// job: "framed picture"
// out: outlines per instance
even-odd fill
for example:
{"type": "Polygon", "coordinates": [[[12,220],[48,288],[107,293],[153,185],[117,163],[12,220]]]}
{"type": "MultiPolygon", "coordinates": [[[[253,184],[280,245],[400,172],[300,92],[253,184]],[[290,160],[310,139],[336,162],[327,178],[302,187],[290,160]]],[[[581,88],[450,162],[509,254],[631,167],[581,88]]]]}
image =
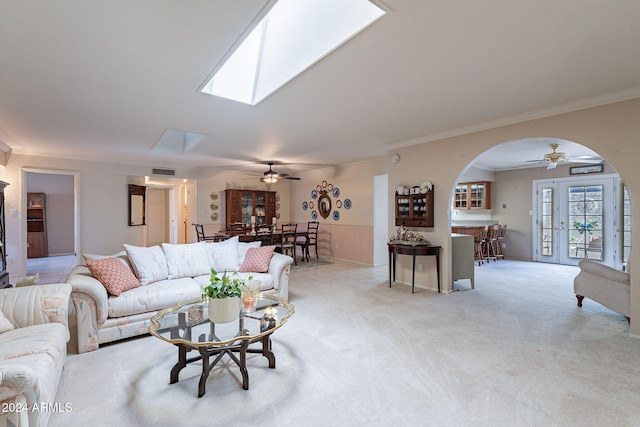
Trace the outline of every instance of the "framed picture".
{"type": "Polygon", "coordinates": [[[570,175],[582,174],[601,173],[603,172],[603,164],[599,164],[595,165],[581,166],[570,167],[570,175]]]}

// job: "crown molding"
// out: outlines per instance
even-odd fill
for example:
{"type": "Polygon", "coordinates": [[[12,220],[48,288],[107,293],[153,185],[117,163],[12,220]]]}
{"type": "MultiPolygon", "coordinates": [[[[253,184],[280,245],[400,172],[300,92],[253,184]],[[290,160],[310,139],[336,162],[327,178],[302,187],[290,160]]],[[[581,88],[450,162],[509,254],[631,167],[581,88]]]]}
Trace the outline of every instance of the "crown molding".
{"type": "Polygon", "coordinates": [[[640,98],[640,87],[629,89],[568,103],[562,104],[533,111],[475,124],[459,128],[436,133],[412,139],[394,143],[388,145],[389,150],[412,146],[458,136],[524,122],[595,107],[633,99],[640,98]]]}

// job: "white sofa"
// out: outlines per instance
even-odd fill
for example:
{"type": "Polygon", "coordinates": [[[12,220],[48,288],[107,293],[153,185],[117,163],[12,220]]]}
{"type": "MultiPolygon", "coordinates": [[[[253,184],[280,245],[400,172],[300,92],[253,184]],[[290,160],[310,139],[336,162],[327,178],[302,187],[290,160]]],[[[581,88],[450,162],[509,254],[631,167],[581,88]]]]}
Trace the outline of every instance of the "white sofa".
{"type": "Polygon", "coordinates": [[[576,295],[578,307],[582,307],[584,296],[612,310],[625,316],[629,319],[630,313],[630,276],[628,272],[620,271],[599,263],[588,260],[581,260],[578,265],[581,271],[574,279],[574,292],[576,295]]]}
{"type": "Polygon", "coordinates": [[[0,427],[17,426],[46,426],[51,412],[55,410],[72,410],[67,405],[54,402],[57,389],[66,358],[69,333],[67,321],[71,290],[71,286],[67,284],[52,284],[0,290],[0,331],[8,329],[0,334],[0,427]]]}
{"type": "MultiPolygon", "coordinates": [[[[260,246],[260,242],[242,243],[236,237],[222,242],[203,242],[181,245],[164,245],[151,248],[136,248],[125,244],[125,251],[112,256],[118,258],[134,272],[143,285],[123,292],[119,296],[111,295],[102,283],[93,276],[86,265],[75,266],[66,281],[73,287],[71,297],[74,304],[77,323],[78,353],[96,350],[101,344],[148,333],[150,318],[160,310],[186,300],[201,296],[203,286],[209,283],[211,267],[215,268],[219,274],[236,272],[245,280],[249,275],[261,281],[260,291],[273,293],[287,300],[290,265],[294,262],[291,257],[274,252],[268,264],[268,270],[264,272],[249,271],[239,272],[245,261],[247,251],[260,246]],[[140,258],[140,252],[150,252],[140,258]],[[163,271],[163,262],[168,265],[163,271]]],[[[85,259],[100,258],[99,256],[85,254],[85,259]]]]}

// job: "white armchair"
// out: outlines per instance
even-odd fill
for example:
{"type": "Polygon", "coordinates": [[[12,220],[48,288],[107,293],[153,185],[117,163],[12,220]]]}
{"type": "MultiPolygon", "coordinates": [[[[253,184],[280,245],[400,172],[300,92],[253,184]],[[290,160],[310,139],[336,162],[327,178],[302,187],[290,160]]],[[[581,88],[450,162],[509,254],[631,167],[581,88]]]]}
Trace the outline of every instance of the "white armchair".
{"type": "Polygon", "coordinates": [[[584,296],[616,312],[625,315],[629,321],[630,309],[630,278],[629,273],[617,270],[608,266],[584,259],[580,261],[578,265],[581,271],[574,279],[574,292],[576,295],[578,307],[582,307],[584,296]]]}

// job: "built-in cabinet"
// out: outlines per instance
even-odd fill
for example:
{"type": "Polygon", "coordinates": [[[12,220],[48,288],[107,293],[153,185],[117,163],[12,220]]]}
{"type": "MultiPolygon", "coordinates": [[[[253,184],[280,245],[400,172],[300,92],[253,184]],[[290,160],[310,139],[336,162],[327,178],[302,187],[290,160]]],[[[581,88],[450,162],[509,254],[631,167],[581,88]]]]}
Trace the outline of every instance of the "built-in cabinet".
{"type": "Polygon", "coordinates": [[[396,191],[395,202],[395,225],[409,227],[433,227],[434,223],[433,188],[425,194],[398,194],[396,191]]]}
{"type": "Polygon", "coordinates": [[[490,191],[491,187],[491,182],[471,182],[467,183],[459,183],[456,185],[453,199],[453,209],[491,209],[491,195],[490,191]]]}
{"type": "Polygon", "coordinates": [[[9,279],[9,274],[7,271],[6,246],[6,234],[5,211],[5,203],[4,190],[8,183],[0,181],[0,289],[5,288],[10,286],[9,279]]]}
{"type": "Polygon", "coordinates": [[[33,258],[48,257],[48,245],[46,219],[46,197],[45,193],[27,193],[27,258],[33,258]]]}
{"type": "Polygon", "coordinates": [[[226,226],[228,230],[231,223],[260,224],[271,224],[276,217],[276,192],[272,191],[251,190],[225,189],[226,209],[226,226]]]}

